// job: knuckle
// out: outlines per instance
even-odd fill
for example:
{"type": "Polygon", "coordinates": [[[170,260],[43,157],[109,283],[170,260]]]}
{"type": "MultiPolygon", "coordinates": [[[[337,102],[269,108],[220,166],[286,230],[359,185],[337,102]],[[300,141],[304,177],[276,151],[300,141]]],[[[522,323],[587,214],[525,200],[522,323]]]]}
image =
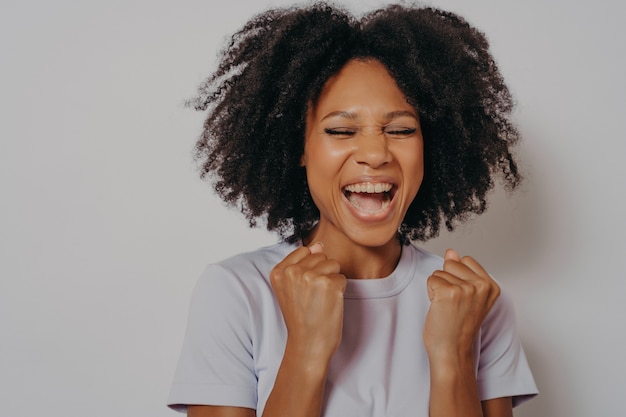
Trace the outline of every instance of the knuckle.
{"type": "Polygon", "coordinates": [[[454,301],[458,301],[462,299],[463,297],[463,290],[461,287],[457,286],[450,286],[447,288],[448,298],[454,301]]]}
{"type": "Polygon", "coordinates": [[[479,288],[478,289],[475,285],[467,284],[463,286],[463,294],[471,298],[475,297],[476,295],[480,293],[479,288]]]}
{"type": "Polygon", "coordinates": [[[335,270],[339,271],[341,266],[340,265],[339,261],[334,259],[329,260],[327,261],[329,262],[331,267],[335,270]]]}
{"type": "Polygon", "coordinates": [[[322,275],[318,281],[318,284],[320,288],[326,291],[330,291],[334,288],[334,284],[332,280],[328,277],[324,275],[323,277],[322,275]]]}
{"type": "Polygon", "coordinates": [[[475,286],[477,292],[482,293],[489,292],[491,288],[490,284],[487,282],[481,279],[480,279],[476,281],[475,286]]]}
{"type": "Polygon", "coordinates": [[[435,282],[440,280],[444,278],[441,277],[443,273],[444,275],[444,271],[440,270],[436,270],[432,272],[428,279],[428,281],[435,282]]]}
{"type": "Polygon", "coordinates": [[[296,264],[291,264],[293,265],[289,265],[284,268],[284,274],[287,276],[295,276],[301,274],[301,268],[300,266],[296,264]]]}
{"type": "Polygon", "coordinates": [[[436,286],[439,281],[439,277],[437,277],[434,273],[428,277],[427,282],[427,287],[429,288],[433,288],[431,287],[436,286]]]}
{"type": "Polygon", "coordinates": [[[281,280],[283,275],[282,272],[283,272],[281,269],[275,268],[270,272],[270,281],[272,284],[273,285],[281,280]]]}
{"type": "Polygon", "coordinates": [[[307,257],[316,262],[318,262],[322,261],[326,259],[326,255],[323,253],[313,253],[309,255],[307,257]]]}
{"type": "Polygon", "coordinates": [[[493,293],[495,298],[498,298],[501,294],[502,291],[500,286],[497,283],[493,282],[493,293]]]}
{"type": "Polygon", "coordinates": [[[341,283],[343,286],[347,285],[347,279],[345,275],[341,274],[337,274],[337,281],[341,283]]]}
{"type": "Polygon", "coordinates": [[[301,277],[303,282],[308,283],[315,282],[317,277],[317,274],[314,273],[316,272],[309,270],[302,272],[301,277]]]}
{"type": "Polygon", "coordinates": [[[327,292],[332,288],[332,283],[326,275],[319,275],[312,273],[306,273],[303,277],[305,281],[309,286],[312,290],[322,292],[322,293],[327,292]]]}
{"type": "Polygon", "coordinates": [[[346,277],[340,274],[336,274],[331,277],[334,291],[338,293],[337,294],[343,298],[343,295],[347,286],[347,281],[346,277]]]}

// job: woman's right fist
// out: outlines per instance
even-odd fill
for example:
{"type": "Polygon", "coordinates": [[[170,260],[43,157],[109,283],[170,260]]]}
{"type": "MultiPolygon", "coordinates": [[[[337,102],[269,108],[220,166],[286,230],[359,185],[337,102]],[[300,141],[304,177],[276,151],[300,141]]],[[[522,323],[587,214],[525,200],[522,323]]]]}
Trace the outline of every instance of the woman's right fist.
{"type": "Polygon", "coordinates": [[[280,307],[288,333],[287,345],[306,357],[329,361],[339,345],[341,338],[343,319],[343,296],[346,286],[346,277],[340,273],[339,262],[326,256],[323,252],[323,245],[319,242],[307,247],[301,247],[293,251],[274,267],[270,274],[270,281],[280,307]]]}

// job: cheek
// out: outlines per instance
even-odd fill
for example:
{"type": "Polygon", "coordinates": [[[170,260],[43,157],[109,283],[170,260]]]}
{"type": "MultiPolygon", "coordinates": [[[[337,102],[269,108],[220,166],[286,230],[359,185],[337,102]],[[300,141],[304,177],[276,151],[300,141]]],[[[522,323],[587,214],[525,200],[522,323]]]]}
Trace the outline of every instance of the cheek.
{"type": "Polygon", "coordinates": [[[321,151],[319,146],[306,144],[305,148],[305,152],[301,160],[302,164],[306,170],[307,183],[311,194],[317,206],[318,204],[318,195],[323,188],[323,184],[328,181],[328,168],[321,162],[320,157],[321,151]]]}
{"type": "Polygon", "coordinates": [[[308,176],[331,177],[338,174],[350,153],[350,148],[341,143],[323,138],[314,137],[307,140],[305,144],[305,152],[301,159],[302,165],[306,167],[308,176]]]}
{"type": "Polygon", "coordinates": [[[323,217],[328,213],[332,205],[332,198],[330,195],[331,188],[328,184],[328,178],[324,176],[324,173],[307,164],[307,182],[309,193],[314,204],[320,212],[323,217]]]}
{"type": "Polygon", "coordinates": [[[420,184],[423,177],[424,171],[424,163],[423,156],[420,152],[419,156],[412,161],[414,169],[412,170],[415,177],[415,178],[419,178],[419,180],[420,184]]]}
{"type": "Polygon", "coordinates": [[[340,147],[335,146],[331,146],[321,138],[315,138],[305,145],[305,153],[302,158],[306,171],[307,181],[310,194],[317,208],[324,212],[330,210],[338,198],[337,190],[341,181],[341,175],[348,152],[340,147]]]}
{"type": "Polygon", "coordinates": [[[404,149],[404,151],[399,153],[399,161],[403,168],[404,175],[406,179],[411,185],[408,189],[413,196],[414,197],[420,187],[423,180],[424,172],[424,168],[423,147],[421,142],[408,149],[404,149]]]}

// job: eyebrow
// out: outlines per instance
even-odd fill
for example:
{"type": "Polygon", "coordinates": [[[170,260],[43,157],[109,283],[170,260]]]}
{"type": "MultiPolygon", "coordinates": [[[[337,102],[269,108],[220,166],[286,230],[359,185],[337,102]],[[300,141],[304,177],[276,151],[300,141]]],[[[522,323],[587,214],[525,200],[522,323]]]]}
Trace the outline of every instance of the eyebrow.
{"type": "Polygon", "coordinates": [[[385,120],[391,120],[395,118],[402,117],[406,116],[411,117],[417,120],[418,119],[417,115],[413,112],[404,110],[405,111],[395,111],[388,113],[387,113],[383,116],[385,120]]]}
{"type": "Polygon", "coordinates": [[[325,120],[332,117],[339,117],[353,120],[358,119],[358,115],[357,114],[353,112],[341,111],[333,111],[322,118],[321,121],[325,120]]]}
{"type": "MultiPolygon", "coordinates": [[[[417,120],[417,116],[414,112],[403,110],[389,112],[383,115],[383,119],[387,121],[393,120],[394,118],[407,116],[413,118],[417,120]]],[[[333,111],[322,118],[321,121],[325,120],[332,117],[339,117],[352,120],[355,120],[359,118],[358,114],[353,112],[343,111],[333,111]]]]}

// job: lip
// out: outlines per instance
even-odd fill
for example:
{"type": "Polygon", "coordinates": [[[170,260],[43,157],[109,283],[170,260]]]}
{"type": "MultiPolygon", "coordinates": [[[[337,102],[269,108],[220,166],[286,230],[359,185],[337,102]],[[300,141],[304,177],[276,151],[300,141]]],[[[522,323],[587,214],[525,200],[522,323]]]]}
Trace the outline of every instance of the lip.
{"type": "Polygon", "coordinates": [[[385,220],[391,216],[395,209],[398,192],[398,183],[396,179],[390,176],[359,176],[346,181],[341,187],[341,191],[343,200],[348,209],[354,217],[363,221],[374,222],[385,220]],[[391,184],[393,188],[389,191],[391,194],[391,199],[385,208],[373,213],[360,210],[349,201],[345,193],[345,188],[348,186],[362,183],[369,183],[373,184],[382,183],[391,184]]]}

